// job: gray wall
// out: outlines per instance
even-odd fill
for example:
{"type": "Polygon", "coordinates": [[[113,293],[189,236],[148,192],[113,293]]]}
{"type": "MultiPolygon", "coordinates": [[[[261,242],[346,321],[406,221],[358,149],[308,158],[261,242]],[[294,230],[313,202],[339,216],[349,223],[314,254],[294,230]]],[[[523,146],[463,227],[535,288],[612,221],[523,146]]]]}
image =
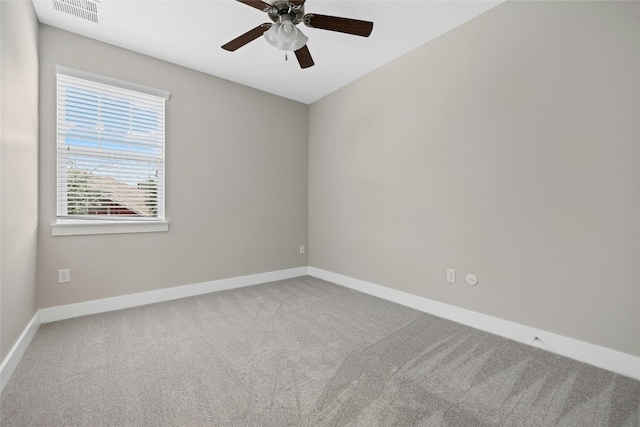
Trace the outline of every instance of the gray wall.
{"type": "Polygon", "coordinates": [[[309,222],[310,262],[312,266],[635,355],[640,357],[640,152],[640,44],[640,3],[634,2],[507,2],[310,106],[309,222]],[[446,268],[457,268],[457,284],[445,283],[446,268]],[[480,278],[477,287],[466,286],[464,275],[474,273],[480,278]]]}
{"type": "Polygon", "coordinates": [[[38,24],[31,1],[1,1],[0,6],[0,59],[1,63],[0,150],[0,307],[0,361],[4,359],[37,310],[36,278],[38,191],[38,51],[37,43],[38,24]]]}
{"type": "Polygon", "coordinates": [[[38,288],[39,304],[41,308],[208,281],[308,265],[307,255],[299,255],[299,246],[307,243],[308,199],[308,110],[307,106],[129,51],[43,25],[40,29],[40,190],[39,268],[38,288]],[[172,95],[166,106],[166,215],[170,222],[169,233],[156,233],[52,237],[50,224],[55,221],[56,210],[55,201],[55,64],[169,91],[172,95]],[[62,285],[57,283],[57,270],[61,268],[70,268],[72,281],[62,285]],[[290,119],[287,129],[280,128],[282,116],[290,119]]]}

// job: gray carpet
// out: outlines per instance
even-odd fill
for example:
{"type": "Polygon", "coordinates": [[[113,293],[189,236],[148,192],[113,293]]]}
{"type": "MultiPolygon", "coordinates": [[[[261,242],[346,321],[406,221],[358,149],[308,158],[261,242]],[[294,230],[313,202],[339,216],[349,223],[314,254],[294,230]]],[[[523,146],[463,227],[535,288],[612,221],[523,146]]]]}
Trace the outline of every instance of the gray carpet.
{"type": "Polygon", "coordinates": [[[1,397],[1,426],[477,426],[640,426],[640,382],[313,278],[305,277],[124,310],[51,323],[42,325],[1,397]]]}

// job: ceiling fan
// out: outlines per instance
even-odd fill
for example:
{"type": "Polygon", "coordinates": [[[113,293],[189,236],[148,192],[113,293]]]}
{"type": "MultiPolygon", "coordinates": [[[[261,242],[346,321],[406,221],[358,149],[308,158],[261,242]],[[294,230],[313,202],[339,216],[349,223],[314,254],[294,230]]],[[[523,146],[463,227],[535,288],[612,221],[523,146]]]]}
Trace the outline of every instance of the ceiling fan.
{"type": "Polygon", "coordinates": [[[373,28],[373,22],[310,13],[304,14],[304,6],[305,0],[275,0],[272,4],[259,0],[235,0],[267,13],[273,23],[265,23],[258,26],[225,44],[222,48],[229,51],[234,51],[263,35],[269,43],[280,50],[289,51],[294,51],[301,68],[307,68],[313,66],[314,62],[306,45],[308,38],[296,27],[300,22],[304,23],[307,27],[321,29],[366,37],[370,35],[373,28]]]}

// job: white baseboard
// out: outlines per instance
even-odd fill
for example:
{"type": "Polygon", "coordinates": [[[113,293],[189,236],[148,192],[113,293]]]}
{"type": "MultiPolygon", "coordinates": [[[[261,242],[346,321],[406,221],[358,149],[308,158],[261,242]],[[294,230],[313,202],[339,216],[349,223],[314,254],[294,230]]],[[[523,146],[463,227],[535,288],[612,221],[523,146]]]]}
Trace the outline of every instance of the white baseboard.
{"type": "Polygon", "coordinates": [[[46,323],[81,316],[129,308],[193,296],[269,282],[307,275],[307,267],[299,267],[290,269],[230,278],[145,292],[60,306],[40,309],[41,322],[46,323]]]}
{"type": "Polygon", "coordinates": [[[640,380],[640,358],[632,355],[523,325],[479,313],[371,283],[310,266],[307,274],[352,289],[450,320],[526,344],[544,349],[560,355],[592,365],[629,377],[640,380]],[[539,339],[534,341],[535,336],[539,339]]]}
{"type": "Polygon", "coordinates": [[[636,379],[640,380],[640,358],[603,347],[493,317],[346,276],[313,267],[301,267],[289,269],[219,280],[85,302],[41,309],[36,313],[0,366],[0,392],[4,389],[27,349],[41,324],[75,317],[117,310],[215,292],[308,275],[318,278],[447,319],[533,346],[540,347],[552,352],[636,379]],[[532,341],[537,336],[539,341],[532,341]]]}
{"type": "Polygon", "coordinates": [[[33,317],[12,348],[0,365],[0,392],[2,392],[18,365],[34,337],[41,323],[39,310],[33,317]]]}

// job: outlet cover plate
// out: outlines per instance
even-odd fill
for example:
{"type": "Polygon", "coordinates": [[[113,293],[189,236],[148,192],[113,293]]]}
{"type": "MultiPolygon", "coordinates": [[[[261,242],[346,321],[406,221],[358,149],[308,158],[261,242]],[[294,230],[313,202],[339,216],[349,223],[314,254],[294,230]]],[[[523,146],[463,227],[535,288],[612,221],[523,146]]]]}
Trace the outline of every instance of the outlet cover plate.
{"type": "Polygon", "coordinates": [[[456,279],[456,273],[455,269],[447,269],[447,273],[446,278],[447,282],[454,283],[455,283],[456,279]]]}
{"type": "Polygon", "coordinates": [[[70,269],[61,269],[59,270],[58,271],[58,283],[68,283],[71,281],[70,274],[70,269]]]}

